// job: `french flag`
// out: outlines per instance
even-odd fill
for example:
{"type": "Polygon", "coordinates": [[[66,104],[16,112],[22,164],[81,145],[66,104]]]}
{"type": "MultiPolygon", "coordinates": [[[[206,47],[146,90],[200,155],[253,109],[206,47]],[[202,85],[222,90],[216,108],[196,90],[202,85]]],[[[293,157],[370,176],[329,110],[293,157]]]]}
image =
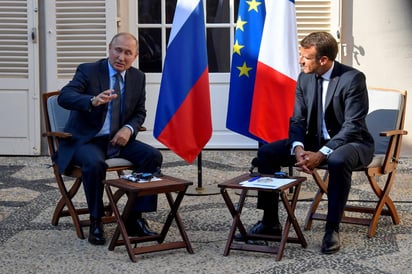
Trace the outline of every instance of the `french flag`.
{"type": "Polygon", "coordinates": [[[241,0],[239,7],[238,18],[233,51],[227,122],[227,128],[263,143],[276,141],[288,137],[289,119],[293,115],[294,97],[297,77],[299,73],[298,54],[298,46],[294,0],[269,0],[257,2],[241,0]]]}
{"type": "Polygon", "coordinates": [[[239,4],[234,41],[231,67],[230,84],[228,103],[228,109],[226,123],[226,127],[231,130],[247,137],[263,142],[264,141],[249,132],[250,119],[256,74],[256,70],[266,11],[264,3],[257,1],[255,6],[251,6],[252,1],[241,0],[239,4]]]}
{"type": "Polygon", "coordinates": [[[212,136],[212,126],[210,100],[210,93],[204,15],[202,0],[178,0],[175,12],[164,64],[154,126],[154,137],[186,161],[192,163],[212,136]]]}
{"type": "Polygon", "coordinates": [[[289,118],[292,116],[293,112],[296,83],[299,72],[297,34],[295,8],[294,1],[286,0],[268,0],[266,3],[266,15],[257,67],[254,94],[252,103],[250,124],[249,129],[252,134],[257,136],[267,142],[272,142],[278,140],[288,138],[289,122],[289,118]]]}

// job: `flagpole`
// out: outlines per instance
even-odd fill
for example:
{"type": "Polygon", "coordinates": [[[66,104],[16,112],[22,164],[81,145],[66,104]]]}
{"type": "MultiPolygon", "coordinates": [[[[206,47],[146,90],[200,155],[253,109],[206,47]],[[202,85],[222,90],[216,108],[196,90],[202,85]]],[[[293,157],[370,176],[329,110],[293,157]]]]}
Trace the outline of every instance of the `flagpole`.
{"type": "Polygon", "coordinates": [[[197,172],[198,176],[197,187],[191,186],[187,189],[186,195],[193,196],[199,196],[214,195],[219,194],[218,188],[215,186],[208,186],[204,187],[203,185],[202,174],[202,152],[200,152],[197,157],[197,172]],[[213,189],[210,188],[213,187],[213,189]]]}

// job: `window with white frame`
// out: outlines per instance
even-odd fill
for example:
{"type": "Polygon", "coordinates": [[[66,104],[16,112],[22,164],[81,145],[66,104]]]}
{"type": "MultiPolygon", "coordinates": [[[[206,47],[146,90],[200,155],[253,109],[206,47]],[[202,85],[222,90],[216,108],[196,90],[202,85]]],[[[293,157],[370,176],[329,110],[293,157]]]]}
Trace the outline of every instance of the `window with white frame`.
{"type": "MultiPolygon", "coordinates": [[[[162,60],[164,60],[167,44],[177,0],[138,0],[137,23],[138,21],[138,32],[140,44],[139,68],[148,73],[162,71],[162,60]]],[[[237,17],[237,13],[240,0],[204,0],[205,11],[209,70],[212,73],[228,73],[230,70],[230,61],[232,49],[232,45],[237,17]]],[[[301,39],[310,32],[322,30],[335,34],[335,28],[339,25],[337,8],[336,4],[340,1],[322,0],[315,1],[311,0],[295,0],[298,32],[298,38],[301,39]]]]}

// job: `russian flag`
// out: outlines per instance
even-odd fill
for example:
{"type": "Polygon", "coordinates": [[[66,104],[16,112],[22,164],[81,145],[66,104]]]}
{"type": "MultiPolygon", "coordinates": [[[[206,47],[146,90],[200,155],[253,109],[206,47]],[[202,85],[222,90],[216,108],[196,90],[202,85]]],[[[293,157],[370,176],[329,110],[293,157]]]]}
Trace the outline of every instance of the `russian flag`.
{"type": "MultiPolygon", "coordinates": [[[[243,98],[244,102],[235,106],[239,112],[243,109],[246,113],[244,115],[243,126],[247,130],[247,134],[242,134],[263,142],[271,142],[288,137],[289,119],[293,115],[294,97],[297,77],[299,73],[298,54],[298,46],[295,9],[294,0],[270,0],[258,2],[241,0],[239,8],[239,16],[244,12],[248,13],[265,9],[265,15],[261,12],[264,24],[259,41],[244,41],[244,47],[241,51],[259,43],[259,48],[255,66],[251,61],[248,66],[249,73],[254,71],[253,87],[247,101],[243,98]],[[242,5],[246,6],[246,10],[241,10],[242,5]]],[[[239,101],[238,97],[243,97],[247,89],[238,85],[237,81],[243,81],[247,78],[239,74],[231,79],[231,88],[229,96],[229,109],[231,101],[239,101]],[[232,92],[232,86],[236,87],[232,92]]],[[[237,119],[228,111],[228,119],[237,119]]],[[[248,21],[244,26],[245,31],[255,31],[248,29],[248,21]]],[[[232,76],[234,68],[235,56],[232,60],[232,76]]],[[[236,53],[235,50],[239,42],[235,40],[234,57],[236,53]]],[[[248,80],[252,83],[252,76],[248,80]]],[[[249,54],[244,51],[244,55],[249,54]]]]}
{"type": "Polygon", "coordinates": [[[204,15],[202,0],[178,0],[175,12],[164,64],[154,126],[154,137],[186,161],[192,163],[212,136],[209,80],[204,15]]]}

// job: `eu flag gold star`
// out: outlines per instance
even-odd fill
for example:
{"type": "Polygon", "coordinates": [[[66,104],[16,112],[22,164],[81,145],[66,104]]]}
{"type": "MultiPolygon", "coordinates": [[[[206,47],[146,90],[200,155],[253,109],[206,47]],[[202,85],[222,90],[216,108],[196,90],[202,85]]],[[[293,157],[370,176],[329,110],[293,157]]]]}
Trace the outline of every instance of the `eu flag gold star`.
{"type": "Polygon", "coordinates": [[[246,1],[249,6],[249,7],[248,11],[255,10],[257,13],[258,11],[258,6],[262,4],[261,2],[257,2],[256,0],[251,0],[253,1],[246,1]]]}
{"type": "Polygon", "coordinates": [[[245,31],[244,30],[243,26],[248,23],[246,22],[248,21],[242,21],[241,16],[239,16],[237,21],[236,24],[236,30],[240,29],[241,31],[245,31]]]}
{"type": "Polygon", "coordinates": [[[239,41],[237,39],[233,47],[233,53],[235,53],[239,55],[241,55],[241,50],[244,46],[245,45],[241,45],[237,42],[239,41]]]}
{"type": "Polygon", "coordinates": [[[251,67],[247,67],[246,62],[244,62],[242,66],[237,66],[237,69],[240,71],[239,76],[239,77],[243,75],[247,76],[248,77],[249,77],[249,73],[248,72],[253,69],[251,67]]]}

